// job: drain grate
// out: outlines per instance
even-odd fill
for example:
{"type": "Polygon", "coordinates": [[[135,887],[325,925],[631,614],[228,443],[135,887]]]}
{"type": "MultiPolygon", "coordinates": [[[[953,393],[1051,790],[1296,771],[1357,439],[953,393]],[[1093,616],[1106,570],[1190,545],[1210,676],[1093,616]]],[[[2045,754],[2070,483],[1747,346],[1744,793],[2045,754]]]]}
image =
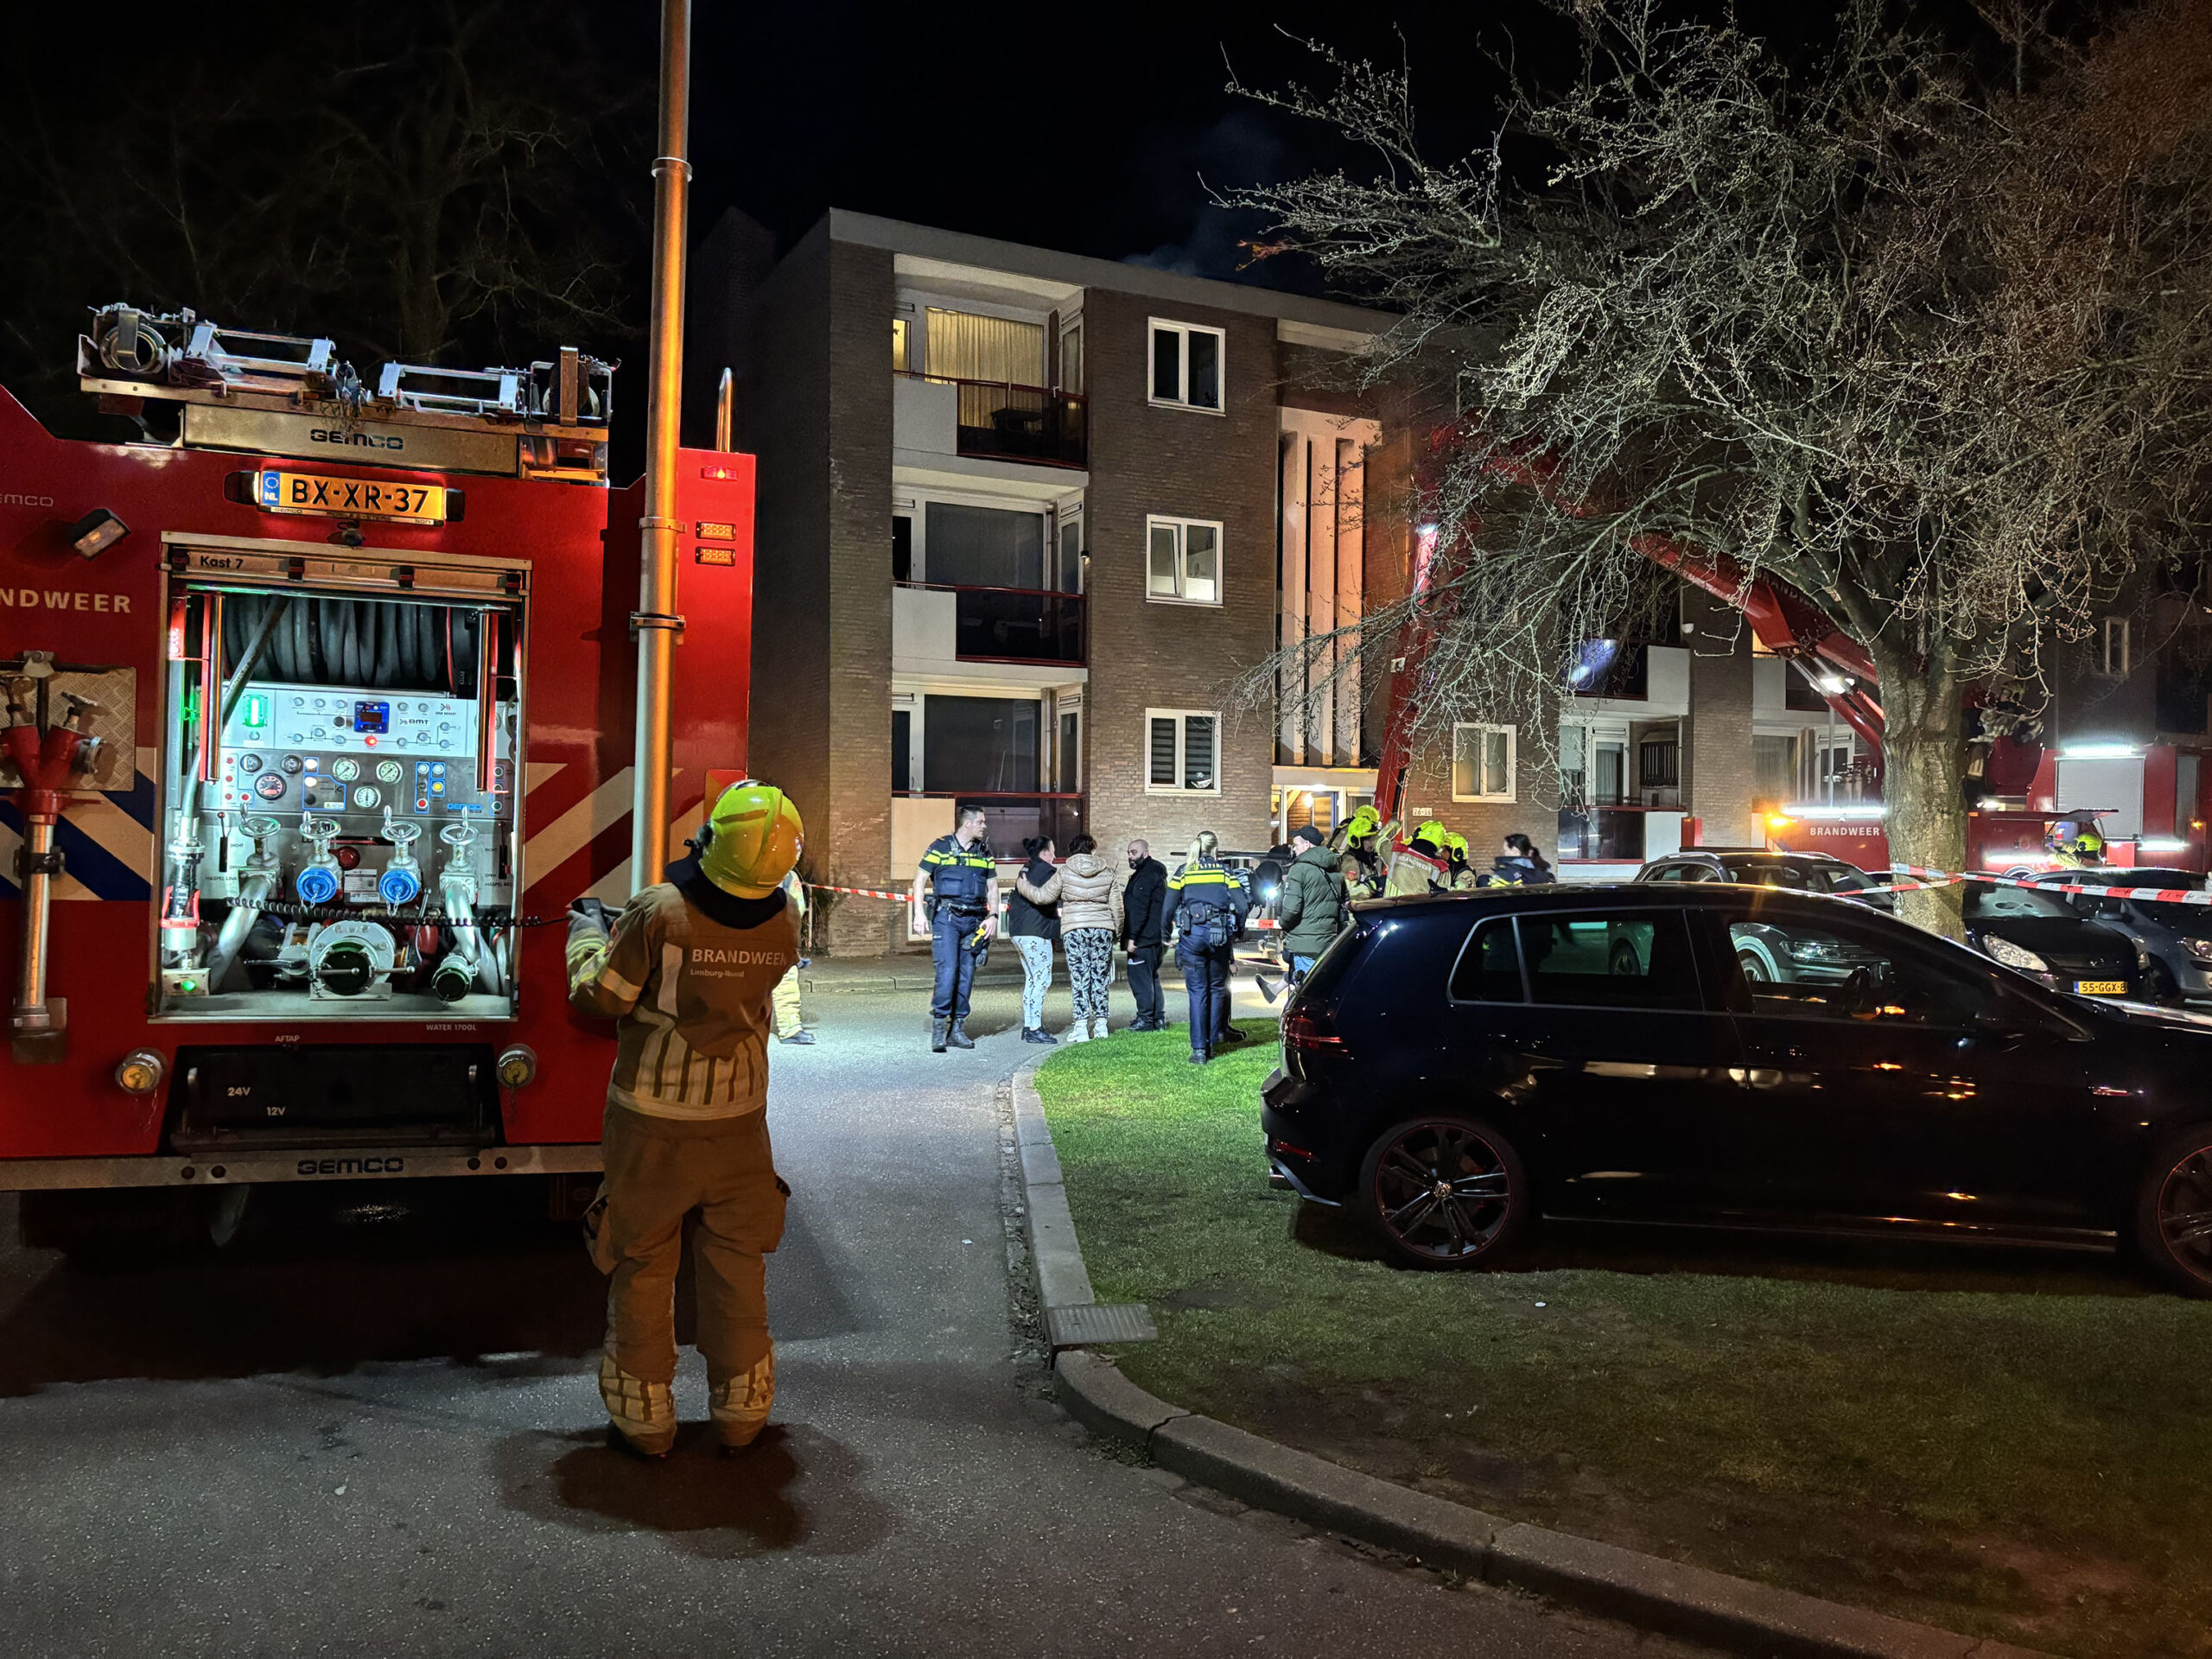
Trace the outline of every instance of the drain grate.
{"type": "Polygon", "coordinates": [[[1083,1304],[1046,1308],[1046,1333],[1053,1350],[1095,1344],[1156,1339],[1158,1332],[1146,1304],[1083,1304]]]}

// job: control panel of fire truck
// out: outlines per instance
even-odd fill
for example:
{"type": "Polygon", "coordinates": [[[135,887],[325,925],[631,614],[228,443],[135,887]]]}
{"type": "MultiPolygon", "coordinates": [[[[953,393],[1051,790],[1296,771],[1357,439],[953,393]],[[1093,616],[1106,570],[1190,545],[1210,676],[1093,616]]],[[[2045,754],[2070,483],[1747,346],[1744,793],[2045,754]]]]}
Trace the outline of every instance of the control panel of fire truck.
{"type": "Polygon", "coordinates": [[[231,591],[192,594],[186,619],[200,655],[173,665],[163,760],[170,832],[161,933],[161,1007],[163,1016],[301,1020],[512,1015],[518,703],[515,664],[522,615],[518,607],[231,591]]]}

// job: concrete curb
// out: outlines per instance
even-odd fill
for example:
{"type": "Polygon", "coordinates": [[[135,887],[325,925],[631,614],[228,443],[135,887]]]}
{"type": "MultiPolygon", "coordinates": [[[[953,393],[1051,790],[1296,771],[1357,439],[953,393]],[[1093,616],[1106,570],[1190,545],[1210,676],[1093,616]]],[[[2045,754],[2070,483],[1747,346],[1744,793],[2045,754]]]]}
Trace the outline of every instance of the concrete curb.
{"type": "MultiPolygon", "coordinates": [[[[1520,1589],[1643,1628],[1745,1654],[1809,1659],[2050,1659],[2037,1651],[1925,1626],[1497,1516],[1336,1465],[1160,1400],[1130,1382],[1107,1357],[1071,1348],[1055,1356],[1055,1390],[1069,1414],[1094,1434],[1145,1455],[1160,1466],[1247,1503],[1488,1583],[1520,1589]]],[[[1027,1196],[1026,1214],[1041,1300],[1046,1307],[1096,1300],[1070,1213],[1061,1171],[1033,1080],[1041,1056],[1013,1074],[1014,1116],[1027,1196]]]]}

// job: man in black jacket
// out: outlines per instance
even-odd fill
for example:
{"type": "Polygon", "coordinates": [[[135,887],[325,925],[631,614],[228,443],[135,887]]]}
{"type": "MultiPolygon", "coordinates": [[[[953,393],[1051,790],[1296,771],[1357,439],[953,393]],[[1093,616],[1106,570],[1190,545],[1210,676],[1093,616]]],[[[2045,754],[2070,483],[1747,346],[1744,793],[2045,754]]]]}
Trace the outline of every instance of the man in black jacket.
{"type": "Polygon", "coordinates": [[[1144,1031],[1164,1030],[1167,1027],[1164,995],[1158,973],[1164,950],[1163,919],[1167,876],[1163,864],[1150,857],[1147,842],[1138,839],[1130,841],[1125,852],[1131,874],[1123,893],[1123,943],[1128,951],[1129,983],[1137,1014],[1130,1029],[1144,1031]]]}

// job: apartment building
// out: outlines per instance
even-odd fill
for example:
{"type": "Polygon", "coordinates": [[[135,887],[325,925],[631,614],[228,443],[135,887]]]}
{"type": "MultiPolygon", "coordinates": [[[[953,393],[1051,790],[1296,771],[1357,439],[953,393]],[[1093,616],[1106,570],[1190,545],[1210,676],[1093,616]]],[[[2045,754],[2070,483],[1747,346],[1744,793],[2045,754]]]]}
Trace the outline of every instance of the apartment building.
{"type": "MultiPolygon", "coordinates": [[[[1263,850],[1302,821],[1330,824],[1373,793],[1381,689],[1349,683],[1315,713],[1236,697],[1236,683],[1285,641],[1357,618],[1368,592],[1404,592],[1410,442],[1329,384],[1328,362],[1366,341],[1379,320],[1347,306],[834,211],[779,258],[761,227],[733,213],[701,243],[690,271],[691,416],[701,425],[721,365],[735,370],[736,441],[760,457],[752,753],[753,768],[792,789],[809,817],[807,865],[816,880],[861,887],[900,887],[962,802],[984,804],[1002,857],[1030,834],[1146,839],[1171,863],[1202,828],[1231,849],[1263,850]]],[[[836,906],[828,936],[838,953],[876,951],[905,941],[906,917],[877,900],[836,906]]],[[[1509,759],[1491,779],[1493,803],[1510,791],[1509,759]]],[[[1552,821],[1548,798],[1529,802],[1540,830],[1552,821]]]]}

